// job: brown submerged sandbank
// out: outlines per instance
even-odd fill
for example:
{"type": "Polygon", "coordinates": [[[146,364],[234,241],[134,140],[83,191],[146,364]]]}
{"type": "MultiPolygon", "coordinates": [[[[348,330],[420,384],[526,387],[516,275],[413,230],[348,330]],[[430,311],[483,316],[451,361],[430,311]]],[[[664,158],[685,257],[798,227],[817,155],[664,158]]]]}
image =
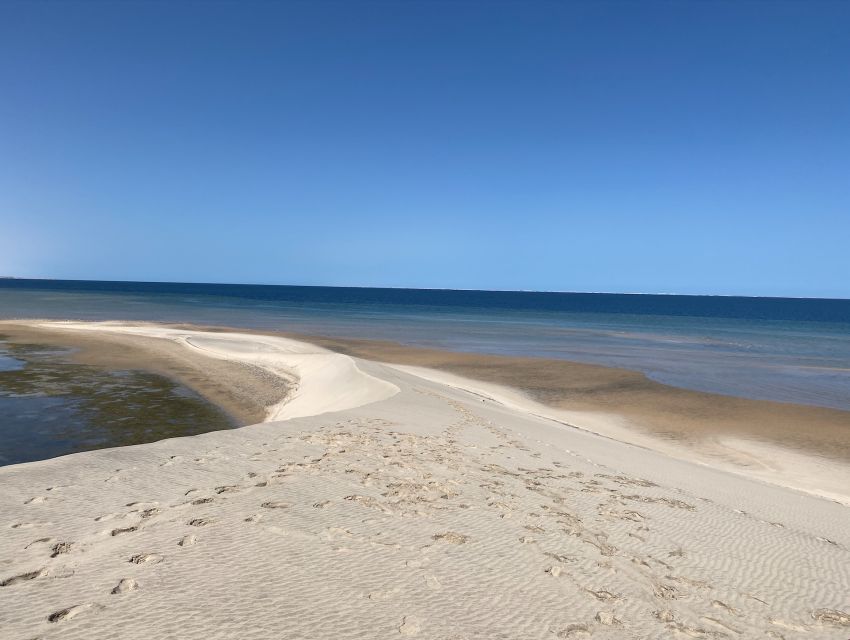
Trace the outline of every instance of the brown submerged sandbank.
{"type": "Polygon", "coordinates": [[[729,436],[764,442],[839,461],[850,461],[850,412],[827,408],[733,397],[679,388],[652,381],[641,372],[562,360],[463,353],[407,346],[387,341],[346,339],[283,333],[289,337],[310,342],[328,349],[363,359],[405,365],[433,368],[468,378],[515,388],[539,402],[562,409],[617,414],[627,420],[631,426],[653,436],[686,444],[695,444],[718,437],[729,436]]]}
{"type": "Polygon", "coordinates": [[[656,382],[637,371],[557,359],[479,354],[410,346],[390,341],[331,337],[290,332],[190,325],[173,325],[195,329],[278,335],[314,344],[336,352],[368,360],[393,364],[431,368],[467,378],[517,389],[538,402],[560,409],[615,414],[625,419],[630,426],[650,436],[685,445],[697,445],[723,436],[758,441],[841,462],[850,461],[850,412],[822,407],[734,397],[675,387],[656,382]]]}
{"type": "Polygon", "coordinates": [[[161,339],[101,332],[91,334],[0,321],[0,331],[9,343],[36,343],[48,346],[71,348],[75,350],[69,357],[75,363],[115,370],[139,370],[167,377],[189,388],[224,411],[240,426],[258,423],[265,419],[267,407],[280,402],[288,392],[279,379],[258,367],[203,356],[189,350],[176,343],[161,339]]]}

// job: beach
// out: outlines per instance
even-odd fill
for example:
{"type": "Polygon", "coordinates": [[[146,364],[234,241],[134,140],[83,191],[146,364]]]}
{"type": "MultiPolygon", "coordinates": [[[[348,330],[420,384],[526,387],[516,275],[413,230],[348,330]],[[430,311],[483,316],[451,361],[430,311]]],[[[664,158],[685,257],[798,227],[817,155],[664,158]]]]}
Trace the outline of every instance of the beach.
{"type": "Polygon", "coordinates": [[[0,179],[0,640],[850,640],[850,183],[847,179],[850,97],[850,2],[430,2],[67,0],[0,3],[0,145],[6,158],[0,179]]]}
{"type": "MultiPolygon", "coordinates": [[[[277,378],[287,394],[266,407],[265,422],[241,428],[0,468],[3,537],[0,543],[0,624],[9,638],[257,637],[490,638],[846,637],[850,623],[846,594],[850,592],[850,519],[840,494],[826,500],[829,486],[789,488],[794,478],[775,472],[767,478],[702,462],[681,451],[663,451],[654,436],[640,445],[614,437],[612,412],[573,410],[571,418],[515,389],[416,364],[382,363],[291,338],[238,331],[208,331],[160,325],[63,323],[48,330],[112,339],[168,342],[205,365],[210,360],[250,369],[257,380],[277,378]]],[[[814,461],[811,451],[786,445],[781,452],[814,461]]],[[[761,444],[765,460],[779,445],[761,444]]]]}

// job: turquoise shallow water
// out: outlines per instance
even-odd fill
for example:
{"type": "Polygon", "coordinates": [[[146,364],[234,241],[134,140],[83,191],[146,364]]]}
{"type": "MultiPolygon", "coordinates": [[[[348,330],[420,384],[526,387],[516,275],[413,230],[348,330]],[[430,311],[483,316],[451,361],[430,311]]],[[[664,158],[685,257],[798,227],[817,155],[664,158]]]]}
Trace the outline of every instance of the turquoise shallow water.
{"type": "Polygon", "coordinates": [[[185,322],[393,340],[408,344],[484,353],[553,357],[637,369],[658,381],[677,386],[744,397],[802,403],[850,410],[850,300],[837,300],[600,294],[576,294],[232,285],[0,280],[0,318],[67,318],[91,320],[113,319],[185,322]]]}

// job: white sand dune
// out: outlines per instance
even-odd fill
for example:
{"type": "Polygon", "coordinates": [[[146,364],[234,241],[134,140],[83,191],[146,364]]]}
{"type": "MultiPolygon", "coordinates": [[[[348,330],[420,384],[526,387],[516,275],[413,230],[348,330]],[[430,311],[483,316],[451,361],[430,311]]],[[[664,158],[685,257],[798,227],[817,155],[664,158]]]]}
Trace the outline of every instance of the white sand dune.
{"type": "Polygon", "coordinates": [[[299,381],[297,391],[265,424],[144,445],[91,452],[0,469],[0,630],[5,638],[422,638],[847,638],[850,633],[850,511],[842,504],[738,476],[553,422],[549,418],[396,368],[351,359],[287,340],[252,335],[188,332],[145,326],[84,329],[154,332],[216,357],[237,358],[299,381]]]}
{"type": "Polygon", "coordinates": [[[74,322],[47,322],[38,324],[54,329],[59,328],[69,331],[85,331],[117,333],[169,340],[179,343],[206,356],[243,363],[259,367],[280,378],[291,389],[285,401],[269,408],[266,421],[287,419],[343,410],[386,399],[398,392],[398,388],[388,382],[362,372],[352,358],[309,344],[281,337],[250,334],[178,329],[150,324],[138,325],[116,322],[84,323],[74,322]]]}

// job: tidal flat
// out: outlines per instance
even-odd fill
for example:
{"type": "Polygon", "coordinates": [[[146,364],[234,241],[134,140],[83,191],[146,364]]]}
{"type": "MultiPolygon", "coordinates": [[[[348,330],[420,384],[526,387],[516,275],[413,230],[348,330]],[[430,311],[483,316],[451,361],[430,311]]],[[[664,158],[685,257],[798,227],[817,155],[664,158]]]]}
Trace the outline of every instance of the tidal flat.
{"type": "Polygon", "coordinates": [[[74,349],[41,343],[11,340],[0,332],[0,466],[54,457],[87,450],[140,444],[164,439],[232,428],[238,424],[236,419],[188,387],[164,375],[138,369],[111,368],[74,362],[74,349]]]}

